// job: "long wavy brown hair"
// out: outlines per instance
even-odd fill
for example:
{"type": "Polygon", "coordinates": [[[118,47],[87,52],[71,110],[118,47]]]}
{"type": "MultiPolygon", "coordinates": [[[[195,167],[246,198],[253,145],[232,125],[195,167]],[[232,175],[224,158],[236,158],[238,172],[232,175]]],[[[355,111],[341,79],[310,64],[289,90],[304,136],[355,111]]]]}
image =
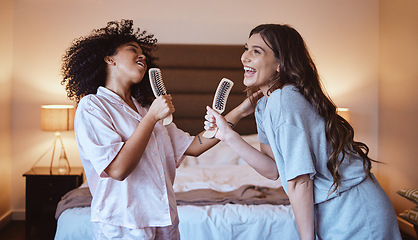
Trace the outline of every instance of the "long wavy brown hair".
{"type": "MultiPolygon", "coordinates": [[[[330,190],[331,193],[337,190],[341,185],[341,176],[338,169],[344,160],[347,154],[353,153],[360,156],[363,160],[363,166],[364,170],[369,177],[373,179],[371,175],[371,162],[378,162],[368,157],[369,149],[367,145],[361,142],[354,141],[354,132],[353,128],[345,119],[338,115],[336,106],[322,88],[317,70],[304,41],[300,34],[293,28],[288,25],[272,24],[263,24],[254,28],[250,33],[250,37],[255,34],[259,34],[267,45],[274,53],[275,57],[279,62],[279,71],[276,76],[271,82],[268,94],[288,84],[294,85],[307,101],[311,103],[316,110],[317,113],[323,117],[326,123],[325,127],[326,137],[332,147],[332,152],[327,161],[327,167],[333,177],[333,184],[330,190]]],[[[254,104],[253,93],[259,89],[253,88],[246,88],[247,95],[254,104]]]]}

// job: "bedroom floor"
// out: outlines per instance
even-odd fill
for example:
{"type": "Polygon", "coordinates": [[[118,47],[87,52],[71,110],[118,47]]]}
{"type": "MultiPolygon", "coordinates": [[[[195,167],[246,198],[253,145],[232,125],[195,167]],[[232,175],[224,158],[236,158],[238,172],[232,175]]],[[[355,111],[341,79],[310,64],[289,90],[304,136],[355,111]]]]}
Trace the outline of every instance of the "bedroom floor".
{"type": "MultiPolygon", "coordinates": [[[[12,221],[6,226],[0,230],[0,240],[25,240],[25,221],[12,221]]],[[[32,226],[30,239],[33,240],[50,240],[54,239],[55,231],[55,226],[51,227],[52,226],[42,225],[32,226]]]]}

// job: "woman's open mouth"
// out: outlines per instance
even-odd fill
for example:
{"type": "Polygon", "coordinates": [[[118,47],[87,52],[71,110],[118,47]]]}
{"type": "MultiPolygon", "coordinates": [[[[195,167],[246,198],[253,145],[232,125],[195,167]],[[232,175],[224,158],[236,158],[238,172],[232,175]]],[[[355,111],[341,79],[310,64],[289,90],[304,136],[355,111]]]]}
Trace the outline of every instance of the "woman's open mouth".
{"type": "Polygon", "coordinates": [[[244,76],[246,77],[250,77],[254,76],[257,71],[256,70],[256,69],[246,66],[244,66],[244,72],[245,70],[244,76]]]}

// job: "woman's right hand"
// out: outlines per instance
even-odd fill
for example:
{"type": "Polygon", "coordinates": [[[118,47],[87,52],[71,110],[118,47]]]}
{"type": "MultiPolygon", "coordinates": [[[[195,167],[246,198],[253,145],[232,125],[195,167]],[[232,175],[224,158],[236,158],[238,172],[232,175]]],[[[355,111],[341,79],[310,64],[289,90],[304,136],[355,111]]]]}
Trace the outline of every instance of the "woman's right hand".
{"type": "Polygon", "coordinates": [[[172,98],[171,95],[161,95],[154,100],[149,109],[147,115],[150,114],[153,116],[156,122],[162,119],[163,119],[174,112],[175,110],[174,106],[172,102],[172,98]]]}
{"type": "Polygon", "coordinates": [[[225,118],[213,109],[208,106],[206,107],[207,111],[205,117],[206,121],[204,122],[205,126],[205,130],[213,130],[217,128],[217,131],[215,137],[216,138],[222,141],[225,141],[226,135],[231,132],[234,132],[227,122],[225,118]]]}

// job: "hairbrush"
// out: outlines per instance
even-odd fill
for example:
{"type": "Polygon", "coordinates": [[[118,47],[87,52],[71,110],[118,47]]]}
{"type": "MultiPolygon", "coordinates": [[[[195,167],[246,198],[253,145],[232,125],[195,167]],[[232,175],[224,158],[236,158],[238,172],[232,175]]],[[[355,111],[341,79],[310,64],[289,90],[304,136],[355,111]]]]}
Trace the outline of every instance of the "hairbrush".
{"type": "MultiPolygon", "coordinates": [[[[212,108],[220,114],[224,112],[226,105],[227,99],[232,88],[234,84],[232,81],[226,78],[223,78],[220,82],[215,93],[214,100],[213,98],[212,108]]],[[[207,131],[202,135],[207,138],[212,138],[216,135],[217,129],[216,129],[209,131],[207,131]]]]}
{"type": "MultiPolygon", "coordinates": [[[[151,87],[156,98],[162,95],[166,95],[167,93],[162,77],[161,70],[158,68],[150,68],[149,71],[149,79],[151,87]]],[[[173,119],[172,114],[171,114],[164,118],[163,121],[163,125],[167,125],[171,123],[173,119]]]]}

